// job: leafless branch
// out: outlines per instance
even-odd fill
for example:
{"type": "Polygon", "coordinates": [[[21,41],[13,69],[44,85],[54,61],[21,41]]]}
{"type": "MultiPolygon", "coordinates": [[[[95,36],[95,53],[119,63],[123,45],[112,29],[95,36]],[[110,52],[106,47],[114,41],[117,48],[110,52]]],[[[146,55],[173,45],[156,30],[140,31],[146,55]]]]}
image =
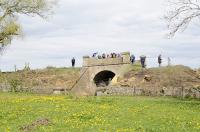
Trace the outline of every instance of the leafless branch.
{"type": "Polygon", "coordinates": [[[200,0],[172,0],[168,2],[170,3],[169,4],[170,10],[164,17],[167,22],[167,26],[169,30],[169,34],[168,35],[169,37],[173,37],[177,32],[181,30],[184,31],[191,22],[194,19],[200,16],[200,0]]]}

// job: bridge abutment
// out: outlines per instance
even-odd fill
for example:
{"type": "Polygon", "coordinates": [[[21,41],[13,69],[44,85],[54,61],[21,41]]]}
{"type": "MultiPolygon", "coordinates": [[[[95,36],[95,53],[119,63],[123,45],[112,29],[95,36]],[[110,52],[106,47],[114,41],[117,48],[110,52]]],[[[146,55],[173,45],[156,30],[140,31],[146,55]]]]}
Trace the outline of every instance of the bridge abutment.
{"type": "Polygon", "coordinates": [[[109,58],[101,59],[93,58],[88,56],[84,56],[83,59],[83,66],[81,71],[81,75],[72,89],[72,93],[78,96],[94,96],[96,92],[97,88],[97,87],[108,86],[114,77],[116,77],[115,78],[120,76],[121,70],[123,66],[130,65],[130,53],[128,52],[123,52],[120,56],[113,58],[109,58]]]}

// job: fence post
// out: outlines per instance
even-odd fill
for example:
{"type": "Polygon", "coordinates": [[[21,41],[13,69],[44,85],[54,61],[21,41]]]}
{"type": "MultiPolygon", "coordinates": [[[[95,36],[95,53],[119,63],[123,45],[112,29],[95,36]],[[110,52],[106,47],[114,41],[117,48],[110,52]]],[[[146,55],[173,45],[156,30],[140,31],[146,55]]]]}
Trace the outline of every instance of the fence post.
{"type": "Polygon", "coordinates": [[[135,95],[135,85],[134,87],[134,97],[135,95]]]}
{"type": "Polygon", "coordinates": [[[181,89],[182,91],[182,99],[184,99],[184,95],[183,90],[184,89],[182,85],[181,89]]]}

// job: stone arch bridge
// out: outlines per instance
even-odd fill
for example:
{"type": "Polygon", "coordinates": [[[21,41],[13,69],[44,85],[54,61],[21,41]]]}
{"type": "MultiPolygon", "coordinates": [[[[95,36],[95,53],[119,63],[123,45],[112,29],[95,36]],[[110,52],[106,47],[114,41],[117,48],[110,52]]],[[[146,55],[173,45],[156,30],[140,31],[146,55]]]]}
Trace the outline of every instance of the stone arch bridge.
{"type": "Polygon", "coordinates": [[[83,59],[83,65],[81,70],[81,74],[79,78],[76,82],[76,83],[72,88],[71,92],[76,95],[81,96],[79,95],[86,96],[93,96],[95,95],[97,90],[101,87],[105,87],[109,86],[113,78],[117,78],[121,73],[123,67],[127,65],[130,65],[130,53],[128,52],[123,52],[125,53],[121,53],[121,57],[113,58],[107,58],[103,59],[91,58],[88,56],[84,56],[83,59]]]}

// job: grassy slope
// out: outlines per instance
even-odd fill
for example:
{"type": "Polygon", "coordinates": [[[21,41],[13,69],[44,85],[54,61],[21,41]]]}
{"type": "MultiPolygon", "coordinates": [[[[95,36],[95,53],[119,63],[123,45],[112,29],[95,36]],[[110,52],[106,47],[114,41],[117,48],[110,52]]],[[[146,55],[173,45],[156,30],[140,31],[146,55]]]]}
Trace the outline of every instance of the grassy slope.
{"type": "Polygon", "coordinates": [[[17,94],[10,94],[0,93],[0,131],[4,131],[8,130],[13,131],[19,131],[20,126],[25,126],[30,124],[38,119],[45,118],[49,119],[52,123],[51,125],[43,126],[38,126],[34,129],[38,131],[85,131],[97,131],[104,130],[115,131],[119,130],[124,131],[166,131],[170,132],[174,131],[178,132],[189,131],[200,131],[200,102],[195,100],[191,101],[175,99],[176,98],[152,97],[94,97],[78,99],[71,99],[65,96],[42,96],[17,94]]]}
{"type": "MultiPolygon", "coordinates": [[[[115,85],[123,86],[124,84],[129,86],[131,87],[135,86],[136,87],[151,87],[158,88],[158,91],[164,87],[178,87],[183,86],[187,88],[193,87],[200,86],[200,75],[198,78],[198,73],[193,70],[187,67],[183,66],[175,66],[156,68],[152,68],[145,70],[141,70],[141,65],[137,62],[136,64],[132,65],[127,65],[123,66],[120,72],[121,77],[119,78],[117,84],[115,85]],[[145,82],[144,79],[145,75],[147,75],[151,77],[151,81],[145,82]]],[[[8,85],[9,84],[13,81],[11,80],[17,80],[18,83],[23,87],[32,88],[36,87],[37,88],[64,88],[69,89],[74,83],[78,78],[80,73],[80,68],[74,68],[76,69],[68,68],[46,68],[48,69],[37,70],[25,71],[21,71],[13,73],[0,73],[0,84],[4,84],[6,81],[8,85]]]]}
{"type": "Polygon", "coordinates": [[[178,65],[176,66],[165,67],[157,68],[152,68],[142,71],[137,68],[135,68],[139,70],[131,70],[125,74],[124,78],[129,84],[131,86],[146,87],[144,86],[159,87],[161,88],[166,87],[179,87],[183,86],[189,88],[193,87],[197,85],[200,85],[200,79],[198,76],[197,72],[196,72],[188,67],[182,66],[183,65],[178,65]],[[144,81],[145,74],[146,75],[148,75],[151,79],[148,81],[144,81]],[[130,78],[135,78],[135,80],[134,80],[130,78]]]}
{"type": "Polygon", "coordinates": [[[56,87],[65,88],[70,88],[74,83],[79,76],[79,74],[80,68],[58,68],[48,68],[39,70],[35,70],[25,71],[27,70],[15,72],[9,73],[0,73],[0,83],[5,83],[6,81],[8,85],[13,80],[17,80],[22,87],[26,87],[31,88],[35,87],[48,88],[58,88],[56,87]]]}

